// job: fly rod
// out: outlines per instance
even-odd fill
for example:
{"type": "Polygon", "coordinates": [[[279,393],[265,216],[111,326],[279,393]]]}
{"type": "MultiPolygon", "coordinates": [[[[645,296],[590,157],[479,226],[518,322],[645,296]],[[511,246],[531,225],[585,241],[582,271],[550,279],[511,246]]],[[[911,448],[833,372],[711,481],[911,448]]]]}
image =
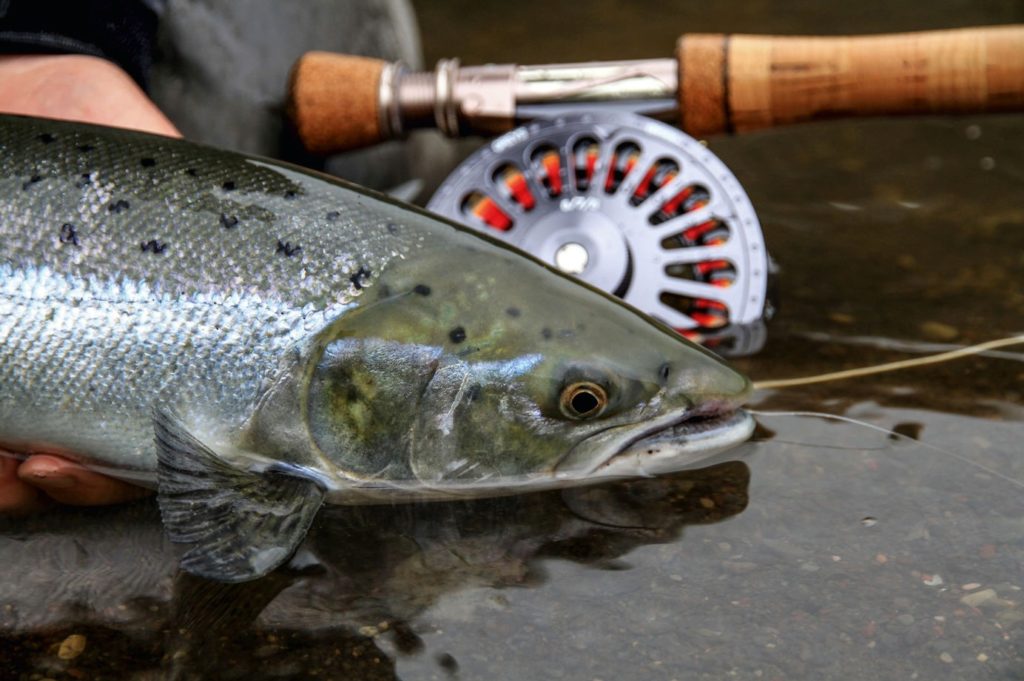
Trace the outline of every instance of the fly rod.
{"type": "Polygon", "coordinates": [[[892,34],[835,37],[708,34],[685,34],[678,39],[674,58],[565,64],[461,66],[457,59],[441,60],[433,72],[412,72],[399,63],[325,52],[308,52],[293,67],[289,88],[289,111],[300,137],[310,151],[326,154],[402,137],[415,128],[438,128],[449,136],[500,134],[541,115],[545,105],[586,105],[606,102],[631,102],[697,137],[730,132],[743,132],[805,121],[856,116],[1000,112],[1024,109],[1024,24],[892,34]]]}

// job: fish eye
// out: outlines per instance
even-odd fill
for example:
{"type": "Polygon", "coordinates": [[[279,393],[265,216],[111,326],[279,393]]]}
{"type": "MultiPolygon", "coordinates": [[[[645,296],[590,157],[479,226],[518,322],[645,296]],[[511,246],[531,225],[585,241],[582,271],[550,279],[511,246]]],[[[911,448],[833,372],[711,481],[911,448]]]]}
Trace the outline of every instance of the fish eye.
{"type": "Polygon", "coordinates": [[[592,382],[576,382],[565,387],[561,393],[560,402],[561,411],[565,416],[575,419],[584,419],[596,417],[604,411],[608,404],[608,395],[604,388],[592,382]]]}

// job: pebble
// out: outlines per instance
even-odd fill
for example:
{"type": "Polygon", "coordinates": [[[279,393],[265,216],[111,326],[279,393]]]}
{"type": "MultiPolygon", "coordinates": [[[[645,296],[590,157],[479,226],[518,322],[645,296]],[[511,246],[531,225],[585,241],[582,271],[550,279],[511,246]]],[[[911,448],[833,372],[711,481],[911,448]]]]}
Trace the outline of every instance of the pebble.
{"type": "Polygon", "coordinates": [[[266,644],[256,648],[252,653],[253,657],[260,659],[268,658],[277,654],[280,650],[279,646],[272,644],[266,644]]]}
{"type": "Polygon", "coordinates": [[[953,658],[948,652],[944,652],[940,654],[940,660],[946,663],[953,663],[953,658]]]}
{"type": "Polygon", "coordinates": [[[1007,608],[999,612],[996,616],[997,623],[1005,629],[1009,629],[1024,621],[1024,612],[1014,609],[1007,608]]]}
{"type": "Polygon", "coordinates": [[[832,312],[828,314],[828,318],[835,323],[847,325],[853,324],[856,320],[852,315],[839,312],[832,312]]]}
{"type": "Polygon", "coordinates": [[[976,608],[980,607],[984,604],[997,598],[997,594],[994,589],[989,588],[983,590],[968,594],[962,597],[960,601],[967,606],[976,608]]]}
{"type": "Polygon", "coordinates": [[[937,341],[949,341],[953,340],[959,336],[959,330],[955,327],[941,322],[933,321],[926,321],[920,325],[919,329],[926,338],[937,341]]]}
{"type": "Polygon", "coordinates": [[[72,660],[76,658],[84,652],[86,645],[86,637],[79,634],[72,634],[62,641],[58,650],[58,657],[62,660],[72,660]]]}
{"type": "Polygon", "coordinates": [[[911,614],[900,614],[896,619],[899,623],[908,626],[914,623],[915,619],[911,614]]]}
{"type": "Polygon", "coordinates": [[[982,585],[979,583],[972,583],[974,582],[962,585],[962,590],[967,591],[971,591],[980,587],[982,585]]]}
{"type": "Polygon", "coordinates": [[[979,653],[976,658],[978,661],[983,663],[988,661],[989,657],[984,653],[979,653]]]}
{"type": "Polygon", "coordinates": [[[938,586],[943,584],[944,582],[941,576],[937,574],[933,575],[923,575],[922,580],[925,585],[930,586],[938,586]]]}

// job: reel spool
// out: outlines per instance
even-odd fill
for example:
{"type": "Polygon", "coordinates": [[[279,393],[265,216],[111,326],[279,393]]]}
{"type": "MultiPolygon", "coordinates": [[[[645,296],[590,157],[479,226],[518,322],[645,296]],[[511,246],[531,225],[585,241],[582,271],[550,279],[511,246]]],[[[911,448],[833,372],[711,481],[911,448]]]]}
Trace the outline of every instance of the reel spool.
{"type": "Polygon", "coordinates": [[[427,205],[427,209],[521,248],[557,268],[613,294],[691,338],[730,356],[755,352],[763,345],[769,263],[760,226],[750,201],[737,179],[705,146],[674,127],[631,113],[589,112],[536,120],[496,139],[469,157],[445,180],[427,205]]]}

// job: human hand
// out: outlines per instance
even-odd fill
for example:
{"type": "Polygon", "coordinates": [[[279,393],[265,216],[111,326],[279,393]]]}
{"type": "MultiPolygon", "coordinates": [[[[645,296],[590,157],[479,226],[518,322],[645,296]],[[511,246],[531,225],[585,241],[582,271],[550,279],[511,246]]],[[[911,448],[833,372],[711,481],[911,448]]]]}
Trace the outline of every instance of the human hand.
{"type": "MultiPolygon", "coordinates": [[[[79,121],[140,130],[180,138],[180,133],[149,99],[127,73],[111,62],[94,57],[79,55],[22,55],[16,56],[0,56],[0,112],[79,121]]],[[[0,512],[30,512],[55,502],[76,505],[103,505],[123,502],[148,494],[147,490],[95,473],[68,459],[48,454],[38,454],[21,461],[0,451],[0,512]]]]}
{"type": "Polygon", "coordinates": [[[96,57],[80,55],[17,55],[0,57],[0,112],[70,120],[140,130],[180,138],[180,133],[124,70],[111,62],[96,57]]]}
{"type": "Polygon", "coordinates": [[[81,465],[63,457],[47,454],[35,454],[22,461],[0,450],[0,513],[27,513],[42,509],[55,503],[84,506],[107,505],[130,501],[149,494],[149,490],[88,470],[81,465]]]}

